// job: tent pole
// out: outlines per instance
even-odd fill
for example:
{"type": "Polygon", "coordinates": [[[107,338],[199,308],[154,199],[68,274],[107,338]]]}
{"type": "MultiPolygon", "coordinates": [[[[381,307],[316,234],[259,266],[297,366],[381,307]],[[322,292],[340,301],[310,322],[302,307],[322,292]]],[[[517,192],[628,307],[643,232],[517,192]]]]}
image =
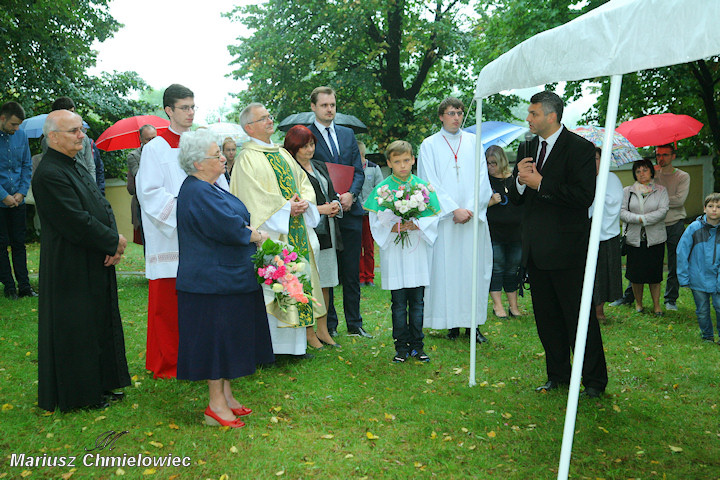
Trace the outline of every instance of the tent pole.
{"type": "Polygon", "coordinates": [[[622,75],[612,75],[605,129],[604,146],[601,157],[596,187],[594,208],[583,283],[583,287],[573,359],[572,373],[568,397],[561,452],[557,480],[564,480],[568,478],[577,411],[580,384],[585,351],[590,313],[593,291],[599,245],[599,238],[603,215],[612,148],[614,131],[616,122],[622,79],[622,75]]]}
{"type": "MultiPolygon", "coordinates": [[[[476,386],[476,338],[475,331],[477,327],[478,285],[478,280],[479,270],[478,266],[479,252],[479,217],[478,213],[479,205],[479,197],[478,186],[480,181],[482,154],[481,130],[482,106],[482,98],[475,98],[477,106],[476,115],[475,182],[472,225],[473,223],[473,245],[472,268],[471,313],[470,353],[469,368],[469,387],[476,386]]],[[[483,300],[487,303],[487,298],[483,300]]]]}

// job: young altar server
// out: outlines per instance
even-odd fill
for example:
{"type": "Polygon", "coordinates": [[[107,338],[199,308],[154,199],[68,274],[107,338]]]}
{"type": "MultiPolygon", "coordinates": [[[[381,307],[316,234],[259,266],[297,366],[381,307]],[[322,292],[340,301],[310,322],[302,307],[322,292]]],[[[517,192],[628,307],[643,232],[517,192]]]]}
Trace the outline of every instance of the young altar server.
{"type": "Polygon", "coordinates": [[[415,161],[411,144],[405,141],[394,141],[387,147],[385,155],[392,174],[375,188],[365,201],[364,208],[369,211],[369,221],[372,234],[380,248],[381,288],[391,291],[393,334],[396,352],[392,362],[401,363],[411,356],[422,362],[429,362],[429,356],[424,352],[423,333],[424,287],[429,284],[432,246],[437,236],[438,215],[440,206],[437,196],[429,184],[411,173],[415,161]],[[415,211],[416,215],[404,220],[395,213],[415,211]]]}

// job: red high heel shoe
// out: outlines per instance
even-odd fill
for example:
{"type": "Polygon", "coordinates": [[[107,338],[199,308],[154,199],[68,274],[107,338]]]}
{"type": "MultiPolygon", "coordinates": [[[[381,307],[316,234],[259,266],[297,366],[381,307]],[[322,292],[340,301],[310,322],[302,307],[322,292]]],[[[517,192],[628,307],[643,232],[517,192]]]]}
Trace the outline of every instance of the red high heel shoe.
{"type": "Polygon", "coordinates": [[[248,415],[252,413],[252,409],[248,408],[244,406],[240,406],[240,407],[231,409],[232,413],[237,416],[244,416],[248,415]]]}
{"type": "Polygon", "coordinates": [[[242,428],[246,424],[239,419],[230,420],[232,421],[225,420],[220,417],[208,406],[204,412],[205,422],[207,425],[218,426],[227,426],[233,428],[242,428]]]}

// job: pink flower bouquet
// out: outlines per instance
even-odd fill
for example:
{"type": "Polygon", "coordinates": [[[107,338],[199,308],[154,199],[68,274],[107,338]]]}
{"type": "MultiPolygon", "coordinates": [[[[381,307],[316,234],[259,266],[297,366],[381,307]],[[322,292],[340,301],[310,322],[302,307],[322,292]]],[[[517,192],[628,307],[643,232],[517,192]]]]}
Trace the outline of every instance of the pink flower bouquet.
{"type": "Polygon", "coordinates": [[[312,290],[310,282],[309,262],[290,245],[273,241],[269,239],[264,242],[262,246],[252,257],[256,268],[258,283],[266,286],[271,289],[275,296],[278,305],[285,313],[289,306],[299,303],[306,304],[310,302],[319,303],[311,295],[312,290]]]}

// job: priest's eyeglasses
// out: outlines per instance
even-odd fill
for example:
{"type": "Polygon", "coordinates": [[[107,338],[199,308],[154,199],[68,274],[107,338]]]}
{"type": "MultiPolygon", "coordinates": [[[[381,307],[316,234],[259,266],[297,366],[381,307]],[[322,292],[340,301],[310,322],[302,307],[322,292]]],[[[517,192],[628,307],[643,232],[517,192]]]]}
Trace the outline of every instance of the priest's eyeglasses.
{"type": "Polygon", "coordinates": [[[249,122],[245,125],[249,125],[260,122],[265,122],[269,120],[274,122],[275,118],[273,115],[269,114],[261,117],[258,119],[254,121],[249,122]]]}
{"type": "Polygon", "coordinates": [[[462,117],[464,116],[464,112],[462,111],[449,111],[444,113],[447,115],[451,117],[456,117],[454,116],[462,117]]]}
{"type": "Polygon", "coordinates": [[[84,135],[87,131],[87,128],[83,127],[78,127],[68,130],[54,130],[58,132],[69,133],[73,135],[77,135],[81,131],[84,135]]]}
{"type": "Polygon", "coordinates": [[[198,109],[199,108],[195,105],[182,105],[184,106],[174,107],[173,108],[173,109],[177,109],[182,111],[185,113],[187,113],[192,110],[194,112],[196,112],[198,109]]]}

